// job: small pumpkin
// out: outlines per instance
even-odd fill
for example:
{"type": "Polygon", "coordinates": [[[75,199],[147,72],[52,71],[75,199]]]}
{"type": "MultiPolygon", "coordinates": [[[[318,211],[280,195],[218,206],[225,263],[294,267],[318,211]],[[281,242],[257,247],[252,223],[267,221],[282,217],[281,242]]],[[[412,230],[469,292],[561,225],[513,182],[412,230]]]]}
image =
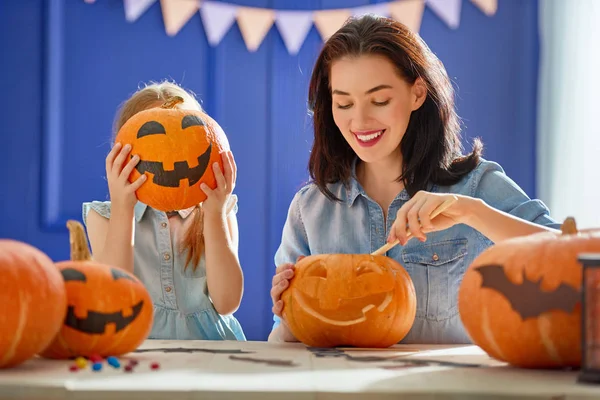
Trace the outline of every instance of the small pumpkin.
{"type": "Polygon", "coordinates": [[[176,96],[167,101],[161,106],[141,111],[130,118],[120,129],[116,137],[116,142],[131,145],[131,156],[138,155],[140,160],[128,179],[131,183],[143,174],[147,174],[148,179],[136,192],[137,197],[141,202],[161,211],[169,211],[185,209],[198,204],[206,199],[206,195],[200,188],[200,183],[205,183],[212,189],[216,188],[216,180],[212,166],[216,161],[223,172],[223,164],[220,153],[230,149],[227,137],[218,123],[202,111],[175,107],[184,101],[182,97],[176,96]]]}
{"type": "Polygon", "coordinates": [[[26,243],[10,239],[1,239],[0,244],[0,311],[0,368],[14,367],[26,361],[47,347],[60,329],[65,316],[67,297],[65,287],[60,273],[50,258],[42,251],[26,243]]]}
{"type": "Polygon", "coordinates": [[[150,295],[142,283],[133,275],[121,269],[101,264],[91,260],[86,235],[83,227],[78,221],[68,221],[67,225],[70,231],[71,253],[71,260],[60,262],[56,264],[62,275],[67,294],[67,310],[63,325],[51,344],[40,355],[48,358],[63,359],[81,356],[86,357],[97,355],[104,357],[123,355],[136,349],[149,335],[153,321],[153,309],[150,295]]]}
{"type": "Polygon", "coordinates": [[[288,287],[282,294],[281,298],[284,304],[282,316],[296,338],[307,345],[317,347],[353,346],[358,347],[388,347],[397,343],[404,338],[411,328],[416,314],[416,297],[414,285],[409,275],[401,265],[389,257],[364,254],[323,254],[304,257],[295,266],[295,274],[288,287]]]}
{"type": "Polygon", "coordinates": [[[467,269],[460,286],[458,299],[459,311],[463,325],[475,344],[479,346],[492,357],[518,367],[535,368],[579,367],[581,363],[581,301],[582,267],[578,261],[578,254],[586,252],[600,252],[600,229],[577,230],[574,218],[567,218],[562,225],[561,233],[545,232],[514,238],[497,243],[482,252],[467,269]]]}

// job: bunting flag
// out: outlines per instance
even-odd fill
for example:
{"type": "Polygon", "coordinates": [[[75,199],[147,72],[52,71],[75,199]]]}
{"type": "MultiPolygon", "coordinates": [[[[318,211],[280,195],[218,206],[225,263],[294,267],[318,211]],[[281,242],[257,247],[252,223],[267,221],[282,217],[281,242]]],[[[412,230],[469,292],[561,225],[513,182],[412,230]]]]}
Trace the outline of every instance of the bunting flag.
{"type": "Polygon", "coordinates": [[[155,0],[124,0],[124,9],[127,22],[134,22],[152,5],[157,1],[155,0]]]}
{"type": "Polygon", "coordinates": [[[498,5],[497,4],[497,0],[471,0],[471,2],[477,6],[482,12],[488,16],[491,16],[495,14],[497,10],[498,5]]]}
{"type": "MultiPolygon", "coordinates": [[[[451,29],[457,29],[460,23],[462,3],[467,0],[398,0],[356,7],[320,10],[284,10],[243,6],[223,1],[201,0],[159,0],[166,34],[174,37],[198,11],[210,46],[217,46],[236,21],[247,49],[252,53],[257,50],[274,24],[277,28],[289,54],[296,56],[314,24],[322,40],[326,40],[343,25],[348,18],[367,14],[373,14],[392,18],[402,23],[417,34],[420,29],[425,7],[429,9],[451,29]]],[[[128,22],[136,22],[157,0],[123,0],[125,15],[128,22]]],[[[498,0],[469,0],[486,15],[491,18],[498,10],[498,0]]],[[[92,5],[96,0],[83,0],[92,5]]]]}
{"type": "Polygon", "coordinates": [[[400,1],[390,4],[390,11],[392,18],[402,23],[414,32],[419,32],[425,5],[424,0],[408,0],[404,1],[400,1]]]}
{"type": "Polygon", "coordinates": [[[175,36],[179,31],[200,8],[200,0],[160,0],[161,7],[166,33],[170,36],[175,36]]]}

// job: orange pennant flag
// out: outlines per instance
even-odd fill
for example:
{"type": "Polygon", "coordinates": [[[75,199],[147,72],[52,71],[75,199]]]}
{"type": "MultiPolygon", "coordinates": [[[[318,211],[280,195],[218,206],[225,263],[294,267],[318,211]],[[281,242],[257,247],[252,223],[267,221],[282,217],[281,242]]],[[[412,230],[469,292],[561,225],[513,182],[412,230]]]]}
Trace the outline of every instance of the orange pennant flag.
{"type": "Polygon", "coordinates": [[[258,49],[264,38],[272,26],[275,20],[275,11],[270,9],[255,8],[247,7],[240,7],[238,10],[237,19],[240,30],[247,48],[251,53],[258,49]]]}
{"type": "Polygon", "coordinates": [[[390,4],[390,11],[392,18],[408,27],[412,32],[418,33],[420,29],[425,4],[423,0],[400,0],[390,4]]]}
{"type": "Polygon", "coordinates": [[[180,30],[199,9],[200,7],[200,0],[160,0],[162,12],[166,33],[170,36],[175,36],[180,30]]]}
{"type": "Polygon", "coordinates": [[[497,0],[471,0],[471,2],[477,6],[482,12],[488,16],[491,16],[495,14],[497,10],[498,4],[497,5],[497,0]]]}
{"type": "Polygon", "coordinates": [[[346,9],[336,9],[332,10],[314,11],[314,23],[321,36],[323,41],[325,41],[338,30],[351,15],[350,10],[346,9]]]}

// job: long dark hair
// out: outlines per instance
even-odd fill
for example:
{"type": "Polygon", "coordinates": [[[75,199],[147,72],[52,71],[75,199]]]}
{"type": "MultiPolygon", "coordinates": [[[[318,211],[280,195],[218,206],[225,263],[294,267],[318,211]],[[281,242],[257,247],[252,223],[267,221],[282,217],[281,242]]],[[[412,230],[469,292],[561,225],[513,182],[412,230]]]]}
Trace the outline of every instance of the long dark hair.
{"type": "Polygon", "coordinates": [[[348,182],[356,155],[334,122],[332,111],[332,99],[329,75],[332,62],[345,56],[383,55],[394,64],[400,77],[411,85],[420,76],[427,87],[427,96],[422,106],[411,114],[407,130],[400,144],[403,161],[402,169],[399,173],[398,182],[402,180],[410,197],[420,190],[427,190],[429,184],[450,185],[456,183],[478,165],[482,150],[482,142],[475,138],[472,153],[463,156],[460,138],[460,122],[455,110],[453,88],[443,65],[421,38],[399,22],[386,18],[366,15],[358,18],[351,18],[334,34],[327,40],[317,59],[310,82],[308,98],[314,126],[314,140],[308,166],[310,176],[324,195],[333,200],[340,200],[327,187],[328,183],[348,182]]]}

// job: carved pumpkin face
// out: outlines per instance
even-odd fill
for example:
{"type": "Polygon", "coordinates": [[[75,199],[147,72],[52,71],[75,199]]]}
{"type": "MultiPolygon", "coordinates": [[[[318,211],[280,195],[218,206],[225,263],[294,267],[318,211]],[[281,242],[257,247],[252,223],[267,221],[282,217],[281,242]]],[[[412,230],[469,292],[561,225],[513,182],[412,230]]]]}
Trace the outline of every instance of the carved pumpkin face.
{"type": "Polygon", "coordinates": [[[161,106],[145,110],[134,115],[119,129],[115,142],[132,145],[131,156],[138,154],[140,161],[128,179],[132,182],[142,174],[147,174],[148,179],[136,192],[138,200],[158,210],[169,211],[185,209],[198,204],[205,200],[206,196],[200,188],[201,182],[213,189],[217,187],[212,165],[217,162],[223,172],[223,164],[220,153],[229,150],[229,144],[226,135],[218,124],[202,111],[177,108],[174,106],[184,100],[180,97],[175,97],[161,106]]]}
{"type": "Polygon", "coordinates": [[[460,316],[466,330],[474,342],[494,358],[518,367],[533,368],[579,367],[581,362],[581,300],[582,268],[578,261],[578,254],[588,252],[600,252],[600,230],[577,230],[574,219],[568,218],[563,225],[561,234],[546,232],[514,238],[497,243],[480,254],[468,268],[463,278],[459,292],[458,301],[460,316]]]}
{"type": "Polygon", "coordinates": [[[340,254],[307,256],[296,264],[295,275],[281,297],[284,303],[283,318],[296,338],[307,345],[318,347],[328,347],[344,345],[363,347],[387,347],[400,341],[409,331],[415,318],[416,308],[416,296],[412,280],[402,266],[390,258],[383,256],[340,254]]]}
{"type": "Polygon", "coordinates": [[[106,356],[118,356],[135,350],[149,335],[153,320],[153,310],[151,297],[142,283],[133,275],[123,270],[87,260],[75,260],[58,262],[56,265],[62,274],[67,294],[67,312],[62,328],[53,343],[40,355],[51,358],[66,358],[95,355],[106,356]]]}

